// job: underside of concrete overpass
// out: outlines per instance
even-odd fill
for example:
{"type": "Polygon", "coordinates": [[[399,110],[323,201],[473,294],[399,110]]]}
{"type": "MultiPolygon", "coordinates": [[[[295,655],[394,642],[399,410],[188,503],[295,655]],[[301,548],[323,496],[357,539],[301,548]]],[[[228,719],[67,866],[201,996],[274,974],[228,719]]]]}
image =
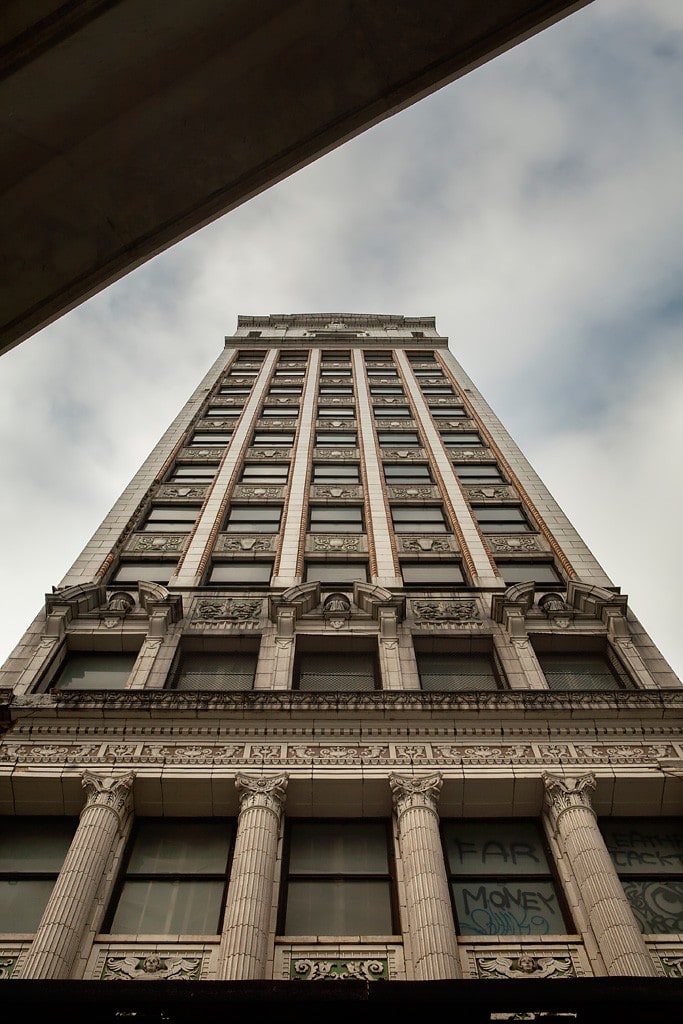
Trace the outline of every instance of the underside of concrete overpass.
{"type": "Polygon", "coordinates": [[[590,2],[586,0],[316,0],[19,0],[3,0],[0,21],[0,351],[6,351],[163,250],[323,154],[590,2]]]}

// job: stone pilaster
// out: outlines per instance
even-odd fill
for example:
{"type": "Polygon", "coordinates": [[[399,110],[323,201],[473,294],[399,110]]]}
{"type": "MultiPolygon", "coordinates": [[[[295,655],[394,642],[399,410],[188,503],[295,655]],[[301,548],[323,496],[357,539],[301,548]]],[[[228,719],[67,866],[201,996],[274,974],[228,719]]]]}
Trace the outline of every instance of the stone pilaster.
{"type": "Polygon", "coordinates": [[[438,774],[417,778],[393,775],[389,778],[397,821],[405,890],[406,930],[410,938],[416,980],[432,980],[461,977],[449,889],[440,837],[437,804],[442,784],[442,775],[438,774]]]}
{"type": "Polygon", "coordinates": [[[46,979],[60,979],[69,978],[93,909],[93,904],[114,845],[130,827],[132,819],[132,789],[135,773],[131,772],[119,777],[101,775],[86,771],[81,778],[87,793],[87,800],[69,850],[37,930],[22,972],[23,978],[46,979]]]}
{"type": "Polygon", "coordinates": [[[220,949],[221,975],[224,980],[255,980],[264,978],[268,956],[268,940],[280,824],[288,779],[286,773],[272,778],[238,774],[235,783],[239,793],[240,803],[237,832],[220,949]]]}
{"type": "Polygon", "coordinates": [[[655,969],[601,834],[589,797],[596,784],[593,773],[574,779],[560,778],[547,773],[543,777],[545,788],[545,810],[560,847],[570,863],[586,909],[587,916],[609,976],[655,976],[655,969]]]}

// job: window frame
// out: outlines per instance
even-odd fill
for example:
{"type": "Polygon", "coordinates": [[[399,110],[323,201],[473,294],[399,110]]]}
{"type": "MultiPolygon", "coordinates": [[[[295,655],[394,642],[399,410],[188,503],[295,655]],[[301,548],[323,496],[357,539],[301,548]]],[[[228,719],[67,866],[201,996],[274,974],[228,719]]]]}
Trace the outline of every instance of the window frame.
{"type": "Polygon", "coordinates": [[[67,839],[67,832],[71,833],[68,842],[64,842],[64,854],[57,867],[53,851],[48,850],[43,867],[37,867],[32,859],[28,864],[26,858],[17,855],[16,860],[3,854],[0,863],[0,887],[4,888],[6,883],[13,889],[17,889],[20,898],[11,900],[3,910],[11,919],[12,928],[0,932],[4,936],[20,934],[34,934],[39,924],[72,843],[78,824],[78,817],[69,815],[3,815],[0,842],[9,838],[17,843],[17,834],[21,846],[33,840],[32,832],[43,839],[52,827],[52,840],[58,843],[67,839]],[[21,912],[29,911],[28,917],[16,922],[17,903],[21,912]],[[16,924],[33,924],[32,928],[18,928],[16,924]],[[11,839],[8,833],[13,829],[14,834],[11,839]]]}

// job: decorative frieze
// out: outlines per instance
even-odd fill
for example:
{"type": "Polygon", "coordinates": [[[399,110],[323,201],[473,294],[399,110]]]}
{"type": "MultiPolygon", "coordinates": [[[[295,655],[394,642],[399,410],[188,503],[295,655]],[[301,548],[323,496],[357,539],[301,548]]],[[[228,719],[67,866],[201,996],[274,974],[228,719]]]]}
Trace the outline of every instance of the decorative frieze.
{"type": "Polygon", "coordinates": [[[268,485],[261,485],[239,484],[234,488],[234,497],[241,499],[278,499],[283,497],[285,490],[284,486],[268,485]]]}
{"type": "Polygon", "coordinates": [[[322,553],[363,553],[367,551],[367,539],[365,535],[338,535],[332,536],[321,534],[311,534],[306,537],[306,551],[322,553]]]}
{"type": "Polygon", "coordinates": [[[3,949],[0,953],[0,980],[8,979],[12,977],[17,969],[23,950],[11,950],[3,949]]]}
{"type": "Polygon", "coordinates": [[[291,458],[292,449],[284,446],[264,447],[252,447],[247,450],[247,459],[251,461],[287,461],[291,458]]]}
{"type": "Polygon", "coordinates": [[[459,599],[424,600],[410,600],[410,607],[416,624],[427,623],[433,624],[443,622],[455,624],[482,624],[482,617],[476,599],[459,599]]]}
{"type": "Polygon", "coordinates": [[[132,535],[125,547],[126,552],[174,553],[182,551],[188,539],[188,534],[167,534],[137,533],[132,535]]]}
{"type": "Polygon", "coordinates": [[[122,981],[201,980],[205,974],[202,967],[208,960],[208,955],[197,955],[196,950],[185,950],[181,949],[165,952],[150,949],[110,950],[103,957],[98,967],[97,979],[122,981]]]}
{"type": "Polygon", "coordinates": [[[391,498],[406,500],[419,500],[437,498],[439,497],[439,489],[430,485],[392,485],[387,488],[390,499],[391,498]]]}
{"type": "Polygon", "coordinates": [[[163,484],[157,489],[156,496],[157,499],[163,499],[171,502],[175,500],[182,501],[193,499],[203,500],[208,490],[210,485],[204,484],[163,484]]]}
{"type": "Polygon", "coordinates": [[[334,499],[361,498],[363,494],[362,486],[346,485],[312,485],[310,492],[311,497],[321,499],[334,499]]]}
{"type": "Polygon", "coordinates": [[[653,960],[657,974],[662,977],[683,978],[683,943],[677,944],[664,944],[652,942],[647,944],[650,955],[653,960]]]}
{"type": "Polygon", "coordinates": [[[205,623],[215,624],[224,622],[229,623],[237,623],[256,622],[261,618],[263,611],[263,601],[258,599],[222,598],[212,599],[202,598],[197,600],[192,610],[190,624],[205,623]]]}
{"type": "Polygon", "coordinates": [[[218,534],[214,548],[214,553],[257,552],[268,552],[274,550],[277,540],[276,535],[242,535],[218,534]]]}
{"type": "Polygon", "coordinates": [[[426,452],[421,448],[415,447],[401,448],[403,447],[393,448],[384,447],[382,450],[382,457],[384,461],[394,460],[411,462],[414,461],[424,461],[426,458],[426,452]]]}
{"type": "Polygon", "coordinates": [[[456,538],[451,535],[446,536],[401,536],[397,537],[399,551],[407,553],[413,553],[417,554],[424,553],[438,554],[454,552],[459,550],[456,538]]]}
{"type": "Polygon", "coordinates": [[[489,449],[484,447],[473,448],[454,446],[450,446],[450,450],[451,456],[454,462],[481,462],[491,459],[491,453],[489,449]]]}
{"type": "Polygon", "coordinates": [[[289,978],[310,981],[341,981],[350,979],[368,981],[388,980],[389,976],[388,958],[353,958],[293,957],[290,962],[290,971],[289,978]]]}
{"type": "Polygon", "coordinates": [[[322,461],[347,462],[345,461],[357,462],[359,458],[359,452],[357,448],[353,447],[341,447],[339,448],[325,447],[314,448],[314,459],[322,461]]]}
{"type": "Polygon", "coordinates": [[[503,485],[499,486],[492,486],[472,485],[466,487],[467,496],[469,500],[481,501],[485,502],[491,500],[508,500],[516,497],[516,493],[511,487],[503,485]]]}
{"type": "Polygon", "coordinates": [[[495,553],[523,553],[532,552],[540,550],[540,545],[537,537],[533,535],[523,535],[495,536],[487,535],[487,541],[491,550],[495,553]]]}
{"type": "Polygon", "coordinates": [[[282,417],[272,417],[260,418],[257,422],[258,429],[292,429],[296,427],[297,423],[297,418],[284,416],[282,417]]]}
{"type": "Polygon", "coordinates": [[[572,956],[565,947],[559,948],[537,948],[532,951],[515,949],[511,950],[499,949],[484,951],[476,949],[467,950],[471,976],[479,978],[537,979],[578,977],[586,974],[576,955],[572,956]]]}
{"type": "Polygon", "coordinates": [[[224,449],[227,445],[218,445],[214,446],[202,447],[196,446],[183,448],[178,456],[184,462],[200,462],[209,461],[214,462],[220,458],[224,449]]]}

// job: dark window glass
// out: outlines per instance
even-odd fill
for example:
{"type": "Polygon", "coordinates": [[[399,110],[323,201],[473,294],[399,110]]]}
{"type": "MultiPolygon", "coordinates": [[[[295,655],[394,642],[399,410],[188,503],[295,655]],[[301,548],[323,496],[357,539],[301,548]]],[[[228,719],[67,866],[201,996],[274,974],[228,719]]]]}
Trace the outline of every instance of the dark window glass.
{"type": "Polygon", "coordinates": [[[403,562],[401,568],[404,583],[407,587],[413,585],[417,586],[442,585],[448,586],[459,585],[465,582],[460,563],[453,561],[441,561],[439,562],[403,562]]]}
{"type": "Polygon", "coordinates": [[[604,819],[599,823],[602,833],[625,892],[641,931],[646,934],[680,934],[683,930],[683,825],[681,818],[645,818],[604,819]]]}
{"type": "Polygon", "coordinates": [[[413,447],[420,447],[420,442],[417,433],[408,431],[396,432],[387,432],[379,430],[378,433],[378,438],[380,446],[413,447]]]}
{"type": "Polygon", "coordinates": [[[5,816],[1,819],[0,834],[0,933],[33,933],[37,928],[67,853],[77,825],[77,819],[68,817],[5,816]]]}
{"type": "Polygon", "coordinates": [[[265,418],[271,417],[276,418],[284,418],[288,416],[294,416],[298,415],[299,408],[295,405],[290,406],[268,407],[262,409],[259,415],[265,418]]]}
{"type": "Polygon", "coordinates": [[[388,832],[385,823],[342,821],[309,822],[290,822],[288,833],[288,866],[282,929],[288,935],[391,935],[394,931],[392,909],[388,832]]]}
{"type": "Polygon", "coordinates": [[[512,533],[529,532],[531,528],[521,508],[517,506],[473,506],[474,515],[483,533],[512,533]]]}
{"type": "Polygon", "coordinates": [[[619,682],[606,657],[599,655],[552,654],[540,653],[537,656],[550,690],[562,691],[581,690],[612,690],[620,688],[619,682]]]}
{"type": "Polygon", "coordinates": [[[450,395],[455,396],[453,389],[447,385],[437,385],[423,384],[421,388],[422,391],[425,396],[435,395],[433,396],[445,396],[450,395]]]}
{"type": "Polygon", "coordinates": [[[236,420],[241,414],[243,407],[231,407],[211,406],[205,411],[205,415],[209,417],[229,418],[233,418],[236,420]]]}
{"type": "Polygon", "coordinates": [[[311,561],[306,564],[305,576],[306,582],[318,581],[323,585],[329,584],[338,585],[349,585],[358,580],[366,582],[368,578],[367,563],[361,561],[357,562],[336,562],[332,561],[320,562],[311,561]]]}
{"type": "Polygon", "coordinates": [[[241,478],[241,482],[249,484],[255,483],[278,484],[283,484],[287,482],[289,470],[289,464],[272,464],[246,463],[243,468],[241,478]]]}
{"type": "Polygon", "coordinates": [[[497,567],[505,583],[510,584],[533,581],[537,584],[546,584],[556,585],[562,583],[561,578],[551,562],[538,562],[519,560],[515,561],[497,561],[497,567]]]}
{"type": "Polygon", "coordinates": [[[253,436],[252,445],[257,446],[271,447],[275,446],[290,447],[294,442],[294,433],[256,431],[253,436]]]}
{"type": "Polygon", "coordinates": [[[466,483],[500,483],[504,482],[499,468],[494,464],[478,464],[456,463],[454,465],[456,473],[461,480],[466,483]]]}
{"type": "Polygon", "coordinates": [[[396,465],[384,464],[385,479],[388,484],[411,484],[415,483],[428,484],[433,483],[428,465],[396,465]]]}
{"type": "Polygon", "coordinates": [[[122,562],[112,578],[112,583],[116,584],[123,583],[128,584],[140,581],[155,582],[163,584],[167,584],[174,573],[178,562],[158,561],[152,562],[122,562]]]}
{"type": "Polygon", "coordinates": [[[388,386],[370,384],[370,394],[374,396],[396,396],[405,397],[405,395],[402,387],[398,386],[388,386]]]}
{"type": "Polygon", "coordinates": [[[500,688],[491,656],[486,654],[473,655],[469,654],[434,654],[417,652],[418,671],[422,689],[428,691],[462,691],[495,690],[500,688]]]}
{"type": "Polygon", "coordinates": [[[273,568],[273,563],[269,561],[261,561],[241,562],[233,561],[222,563],[214,563],[209,578],[209,583],[224,583],[228,585],[240,586],[247,590],[253,585],[270,584],[273,568]]]}
{"type": "Polygon", "coordinates": [[[228,863],[234,828],[232,821],[220,819],[201,821],[189,819],[138,820],[130,847],[128,862],[110,912],[110,925],[105,930],[111,933],[175,935],[215,934],[219,932],[223,900],[227,882],[228,863]]]}
{"type": "Polygon", "coordinates": [[[224,447],[230,442],[232,435],[231,431],[208,431],[206,432],[195,432],[189,442],[191,446],[196,446],[205,447],[209,446],[224,447]]]}
{"type": "Polygon", "coordinates": [[[357,506],[313,506],[310,511],[309,531],[315,533],[337,533],[341,532],[358,533],[363,532],[363,519],[361,507],[357,506]]]}
{"type": "Polygon", "coordinates": [[[269,395],[276,395],[299,396],[302,394],[302,387],[294,385],[291,386],[287,385],[272,385],[269,390],[269,395]]]}
{"type": "Polygon", "coordinates": [[[537,935],[562,934],[566,932],[565,922],[545,850],[542,834],[536,823],[519,821],[483,821],[475,822],[445,821],[443,827],[444,844],[458,930],[461,935],[537,935]]]}
{"type": "Polygon", "coordinates": [[[244,691],[252,689],[256,670],[257,656],[256,652],[227,652],[219,653],[187,652],[182,655],[177,672],[171,684],[172,689],[187,691],[203,690],[212,691],[244,691]]]}
{"type": "Polygon", "coordinates": [[[224,529],[229,532],[255,532],[276,533],[279,528],[282,509],[281,506],[253,505],[233,505],[230,509],[224,529]]]}
{"type": "Polygon", "coordinates": [[[450,407],[430,407],[431,414],[436,418],[445,418],[452,419],[465,417],[468,415],[462,406],[452,406],[450,407]]]}
{"type": "Polygon", "coordinates": [[[430,506],[416,505],[414,506],[392,506],[391,511],[394,530],[399,533],[411,532],[428,533],[439,533],[450,532],[444,517],[443,510],[438,506],[430,506]]]}
{"type": "Polygon", "coordinates": [[[79,653],[74,652],[67,655],[65,662],[53,685],[53,689],[82,689],[87,690],[124,689],[136,659],[136,654],[119,652],[79,653]]]}
{"type": "Polygon", "coordinates": [[[218,394],[235,397],[240,396],[245,396],[250,394],[251,388],[249,387],[234,385],[226,385],[220,387],[218,394]]]}
{"type": "Polygon", "coordinates": [[[210,482],[215,476],[218,468],[216,464],[204,465],[179,465],[175,467],[168,481],[184,483],[203,483],[210,482]]]}
{"type": "Polygon", "coordinates": [[[402,406],[397,407],[374,407],[374,414],[377,419],[394,419],[403,418],[408,419],[412,417],[411,411],[408,407],[402,406]]]}
{"type": "Polygon", "coordinates": [[[355,464],[347,464],[331,463],[329,464],[315,464],[313,467],[313,473],[312,482],[315,484],[325,484],[334,482],[347,483],[360,483],[359,465],[355,464]]]}
{"type": "Polygon", "coordinates": [[[317,417],[321,419],[351,419],[355,418],[355,410],[352,408],[346,408],[342,407],[336,408],[324,408],[322,407],[317,409],[317,417]]]}
{"type": "Polygon", "coordinates": [[[323,653],[304,653],[298,656],[295,674],[295,685],[297,689],[314,692],[351,691],[375,690],[378,675],[375,657],[371,653],[334,651],[323,653]]]}
{"type": "Polygon", "coordinates": [[[317,447],[328,446],[338,447],[342,446],[351,447],[356,447],[357,442],[356,433],[352,431],[346,432],[326,432],[320,431],[316,433],[315,443],[317,447]]]}
{"type": "Polygon", "coordinates": [[[351,386],[339,385],[325,385],[321,384],[319,388],[319,394],[322,396],[353,396],[353,389],[351,386]]]}
{"type": "Polygon", "coordinates": [[[456,432],[441,432],[440,435],[444,444],[450,447],[461,447],[482,446],[483,442],[479,434],[474,431],[460,431],[456,432]]]}
{"type": "Polygon", "coordinates": [[[151,532],[167,532],[190,533],[199,513],[199,508],[195,506],[163,506],[159,505],[152,507],[141,530],[151,532]]]}

